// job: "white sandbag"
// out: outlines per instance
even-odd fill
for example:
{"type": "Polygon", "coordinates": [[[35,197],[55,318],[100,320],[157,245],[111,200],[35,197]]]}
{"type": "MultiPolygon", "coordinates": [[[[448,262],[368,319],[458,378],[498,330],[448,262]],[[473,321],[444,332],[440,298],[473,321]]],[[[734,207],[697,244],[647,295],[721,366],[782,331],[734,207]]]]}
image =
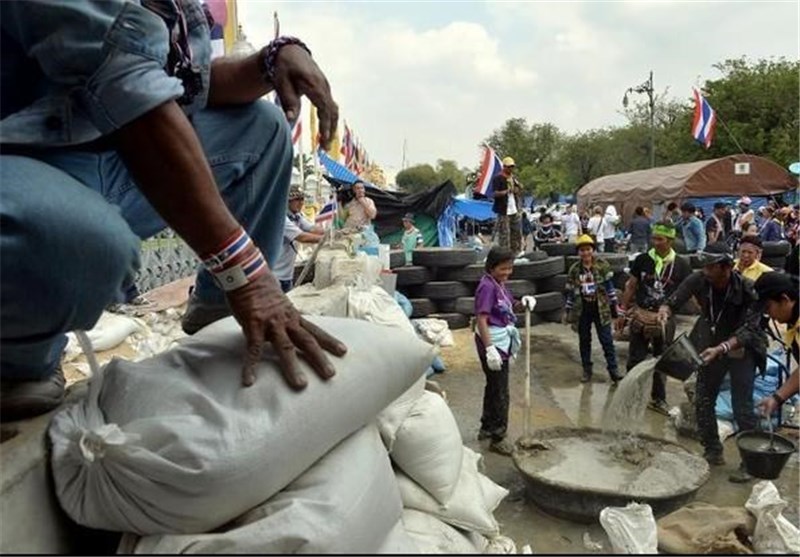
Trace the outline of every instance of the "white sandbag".
{"type": "Polygon", "coordinates": [[[382,411],[377,415],[377,425],[382,439],[387,450],[391,452],[393,449],[397,431],[406,419],[417,401],[426,389],[426,379],[424,373],[411,387],[382,411]]]}
{"type": "MultiPolygon", "coordinates": [[[[371,554],[380,550],[401,516],[402,508],[390,461],[374,426],[369,426],[348,437],[277,495],[231,522],[218,533],[190,535],[155,535],[140,537],[133,551],[139,554],[259,554],[316,553],[371,554]]],[[[397,544],[402,538],[395,536],[397,544]]]]}
{"type": "Polygon", "coordinates": [[[373,286],[368,288],[362,288],[354,287],[348,288],[348,317],[359,319],[382,325],[395,327],[415,335],[415,329],[408,318],[394,298],[390,295],[380,286],[373,286]]]}
{"type": "Polygon", "coordinates": [[[657,554],[657,526],[650,505],[635,503],[630,503],[625,507],[605,507],[600,514],[600,523],[608,536],[615,554],[657,554]]]}
{"type": "Polygon", "coordinates": [[[421,554],[420,549],[403,526],[402,517],[397,522],[376,553],[381,554],[405,555],[412,554],[421,554]]]}
{"type": "Polygon", "coordinates": [[[483,552],[485,554],[490,554],[509,555],[518,553],[515,542],[510,537],[499,535],[487,540],[487,544],[483,552]]]}
{"type": "Polygon", "coordinates": [[[756,524],[752,539],[754,552],[758,554],[800,554],[800,530],[781,514],[787,504],[771,481],[763,480],[755,484],[752,489],[751,494],[745,504],[745,508],[756,517],[756,524]]]}
{"type": "Polygon", "coordinates": [[[345,249],[336,249],[322,248],[318,254],[314,266],[314,273],[313,286],[318,290],[325,289],[333,284],[332,275],[331,276],[333,262],[338,259],[348,259],[349,255],[345,249]]]}
{"type": "Polygon", "coordinates": [[[397,431],[391,451],[392,459],[402,471],[427,491],[440,503],[448,503],[457,485],[462,467],[463,443],[456,420],[443,398],[428,391],[424,391],[413,405],[410,412],[397,431]]]}
{"type": "Polygon", "coordinates": [[[418,333],[423,339],[432,344],[445,347],[454,345],[452,333],[449,329],[447,322],[441,319],[431,318],[420,318],[418,319],[413,319],[412,323],[418,333]]]}
{"type": "Polygon", "coordinates": [[[451,525],[469,531],[474,531],[492,537],[499,535],[499,525],[492,514],[504,497],[508,494],[508,490],[496,484],[478,471],[478,463],[481,456],[464,446],[464,454],[460,477],[454,493],[446,505],[440,504],[424,489],[397,469],[396,476],[404,508],[418,510],[430,514],[451,525]]]}
{"type": "Polygon", "coordinates": [[[98,352],[112,349],[124,342],[127,337],[136,332],[142,331],[146,328],[140,320],[127,316],[106,312],[104,311],[98,321],[92,329],[86,332],[94,351],[98,352]]]}
{"type": "Polygon", "coordinates": [[[427,554],[474,554],[479,552],[466,534],[447,524],[432,515],[413,509],[403,509],[402,520],[404,528],[422,553],[427,554]]]}
{"type": "Polygon", "coordinates": [[[382,265],[379,258],[375,256],[371,256],[363,252],[359,252],[354,257],[342,258],[335,258],[331,263],[331,283],[347,286],[352,286],[361,285],[369,287],[380,283],[380,274],[382,269],[382,265]]]}
{"type": "Polygon", "coordinates": [[[335,285],[319,290],[315,288],[313,284],[305,284],[291,290],[287,295],[294,306],[302,313],[309,315],[314,315],[334,317],[347,317],[348,308],[347,304],[348,300],[347,291],[346,287],[339,285],[335,285]]]}
{"type": "Polygon", "coordinates": [[[95,528],[148,534],[209,532],[277,494],[344,438],[374,420],[379,411],[411,386],[430,364],[431,348],[411,335],[356,320],[314,317],[309,319],[334,334],[350,348],[344,358],[330,357],[337,373],[330,381],[323,381],[303,362],[299,363],[309,382],[304,391],[295,393],[284,382],[268,344],[253,387],[242,389],[240,380],[245,344],[241,329],[233,318],[221,320],[186,340],[180,347],[154,358],[136,363],[114,360],[90,383],[88,398],[58,413],[51,422],[52,464],[57,496],[68,515],[79,524],[95,528]]]}

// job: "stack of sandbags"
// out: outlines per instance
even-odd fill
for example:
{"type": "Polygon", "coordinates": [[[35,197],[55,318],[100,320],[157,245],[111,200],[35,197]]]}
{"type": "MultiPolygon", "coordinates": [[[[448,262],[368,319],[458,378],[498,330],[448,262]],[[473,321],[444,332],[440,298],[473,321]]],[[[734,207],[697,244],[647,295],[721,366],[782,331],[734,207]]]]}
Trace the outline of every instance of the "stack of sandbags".
{"type": "MultiPolygon", "coordinates": [[[[91,382],[87,398],[55,415],[49,433],[53,445],[52,462],[56,493],[63,508],[74,521],[89,527],[143,535],[192,535],[203,550],[228,550],[240,543],[261,544],[262,552],[320,551],[323,546],[345,553],[374,553],[384,548],[409,546],[397,526],[402,505],[383,443],[371,425],[380,411],[422,377],[433,355],[430,347],[412,335],[355,320],[316,317],[310,319],[348,345],[347,356],[331,359],[338,374],[329,381],[321,381],[304,362],[299,364],[309,380],[304,392],[292,392],[277,370],[277,358],[267,350],[254,386],[242,389],[240,377],[246,344],[240,328],[233,318],[216,322],[167,353],[136,363],[114,360],[91,382]],[[380,496],[362,537],[346,530],[359,516],[341,516],[320,509],[313,501],[336,501],[335,506],[356,512],[372,492],[380,496]],[[211,542],[195,535],[214,531],[228,525],[226,541],[211,542]],[[348,477],[343,470],[363,460],[371,473],[348,477]],[[262,514],[242,515],[259,506],[262,514]],[[332,538],[341,538],[338,545],[330,546],[332,538]],[[363,483],[363,491],[351,486],[363,483]]],[[[145,538],[141,551],[178,547],[187,540],[145,538]]]]}
{"type": "Polygon", "coordinates": [[[423,553],[480,553],[485,549],[489,540],[499,536],[499,526],[492,514],[508,492],[480,472],[481,456],[463,445],[455,418],[443,398],[417,384],[399,400],[379,415],[378,422],[379,431],[395,467],[397,482],[403,503],[403,525],[423,553]]]}

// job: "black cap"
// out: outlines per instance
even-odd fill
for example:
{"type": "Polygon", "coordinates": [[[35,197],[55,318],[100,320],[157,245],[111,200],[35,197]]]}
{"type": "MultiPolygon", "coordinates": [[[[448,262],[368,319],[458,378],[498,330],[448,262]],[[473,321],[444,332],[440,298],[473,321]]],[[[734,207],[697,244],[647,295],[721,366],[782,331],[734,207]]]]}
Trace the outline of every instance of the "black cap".
{"type": "Polygon", "coordinates": [[[724,242],[716,242],[708,245],[699,255],[703,266],[721,263],[733,263],[733,258],[729,246],[724,242]]]}
{"type": "Polygon", "coordinates": [[[686,202],[681,205],[681,211],[693,212],[695,211],[695,207],[691,202],[686,202]]]}
{"type": "Polygon", "coordinates": [[[760,237],[755,235],[744,235],[740,240],[740,245],[747,243],[752,244],[760,249],[764,246],[760,237]]]}
{"type": "Polygon", "coordinates": [[[728,204],[724,202],[715,202],[713,207],[715,210],[718,209],[724,209],[728,207],[728,204]]]}
{"type": "Polygon", "coordinates": [[[754,287],[760,301],[764,302],[769,299],[776,299],[785,293],[791,297],[791,293],[798,293],[798,278],[794,276],[783,273],[775,272],[768,272],[761,275],[755,282],[754,287]]]}

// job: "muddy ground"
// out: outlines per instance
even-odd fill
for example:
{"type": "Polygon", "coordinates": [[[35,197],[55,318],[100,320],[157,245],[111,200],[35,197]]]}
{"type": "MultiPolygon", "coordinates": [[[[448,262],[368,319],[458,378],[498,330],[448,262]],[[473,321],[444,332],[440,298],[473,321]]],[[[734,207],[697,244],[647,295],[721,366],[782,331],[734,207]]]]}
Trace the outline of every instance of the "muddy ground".
{"type": "MultiPolygon", "coordinates": [[[[465,444],[483,453],[487,475],[511,491],[495,513],[501,524],[502,533],[512,538],[520,548],[529,543],[535,553],[593,553],[584,546],[584,534],[603,545],[603,552],[612,552],[607,537],[599,524],[580,524],[548,515],[527,499],[523,480],[510,458],[489,452],[487,441],[477,442],[484,384],[484,377],[476,356],[471,332],[467,330],[454,331],[455,346],[441,349],[448,370],[434,378],[446,392],[449,404],[458,421],[465,444]]],[[[593,344],[594,377],[591,383],[580,384],[581,367],[576,334],[567,327],[556,324],[546,324],[532,328],[531,410],[529,426],[531,430],[560,426],[600,426],[603,412],[609,401],[609,382],[599,344],[595,338],[593,344]]],[[[743,506],[755,481],[745,484],[732,484],[727,477],[740,463],[734,438],[724,442],[726,465],[712,468],[710,480],[699,490],[696,500],[719,506],[743,506]]],[[[509,420],[509,440],[517,440],[523,433],[525,415],[524,400],[524,358],[522,354],[511,373],[511,404],[509,420]]],[[[790,505],[784,513],[794,524],[799,524],[798,507],[798,491],[800,484],[798,456],[795,452],[775,484],[790,505]]],[[[677,442],[698,454],[703,452],[698,442],[677,435],[666,417],[647,409],[643,432],[677,442]]],[[[679,381],[668,378],[667,390],[669,406],[675,406],[687,400],[679,381]]],[[[617,342],[617,352],[622,370],[627,356],[627,342],[617,342]]],[[[687,328],[691,323],[684,319],[680,326],[687,328]]],[[[786,433],[797,437],[796,429],[786,433]]]]}

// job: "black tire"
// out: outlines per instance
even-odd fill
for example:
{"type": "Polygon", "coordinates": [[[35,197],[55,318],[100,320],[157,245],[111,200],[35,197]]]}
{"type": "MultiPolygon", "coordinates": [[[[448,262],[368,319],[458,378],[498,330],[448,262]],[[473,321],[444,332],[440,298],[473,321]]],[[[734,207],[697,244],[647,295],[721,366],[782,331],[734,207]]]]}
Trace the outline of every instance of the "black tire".
{"type": "MultiPolygon", "coordinates": [[[[599,258],[605,260],[610,266],[612,271],[615,272],[625,271],[625,269],[629,267],[629,262],[628,255],[624,254],[614,254],[596,253],[595,255],[599,258]]],[[[568,256],[566,259],[566,269],[567,271],[576,263],[580,261],[580,256],[568,256]]]]}
{"type": "Polygon", "coordinates": [[[405,255],[403,250],[390,250],[390,268],[393,269],[404,266],[405,264],[405,255]]]}
{"type": "Polygon", "coordinates": [[[421,248],[413,250],[413,264],[428,267],[464,267],[475,263],[477,258],[475,250],[467,248],[421,248]]]}
{"type": "MultiPolygon", "coordinates": [[[[791,244],[786,241],[769,241],[763,243],[763,259],[784,258],[791,252],[791,244]]],[[[765,262],[768,266],[770,264],[765,262]]]]}
{"type": "Polygon", "coordinates": [[[441,280],[452,280],[470,283],[476,283],[480,281],[485,272],[485,267],[481,264],[474,264],[459,268],[444,268],[439,270],[438,277],[441,280]]]}
{"type": "Polygon", "coordinates": [[[455,300],[455,312],[470,316],[474,314],[474,297],[462,297],[455,300]]]}
{"type": "Polygon", "coordinates": [[[786,256],[774,256],[772,257],[762,257],[761,262],[764,264],[777,270],[779,269],[781,270],[785,269],[786,263],[786,256]]]}
{"type": "Polygon", "coordinates": [[[523,296],[532,295],[536,295],[536,284],[528,280],[508,280],[505,285],[515,299],[519,299],[523,296]]]}
{"type": "MultiPolygon", "coordinates": [[[[525,320],[525,312],[515,314],[517,320],[516,322],[516,326],[524,336],[525,320]]],[[[531,316],[531,327],[536,326],[544,323],[545,322],[544,318],[542,314],[532,313],[531,316]]],[[[523,348],[524,350],[524,343],[523,348]]]]}
{"type": "Polygon", "coordinates": [[[560,274],[544,279],[536,280],[537,290],[540,293],[556,292],[561,293],[564,291],[567,281],[568,275],[564,274],[560,274]]]}
{"type": "Polygon", "coordinates": [[[436,309],[433,313],[465,313],[458,310],[456,301],[462,298],[451,298],[449,299],[442,299],[436,300],[435,305],[436,309]]]}
{"type": "Polygon", "coordinates": [[[393,269],[393,272],[397,274],[397,286],[404,286],[421,285],[430,281],[432,277],[431,273],[427,268],[419,266],[404,266],[393,269]]]}
{"type": "Polygon", "coordinates": [[[420,287],[419,291],[422,296],[436,300],[441,300],[454,299],[460,297],[468,296],[473,293],[470,288],[462,282],[454,281],[430,281],[420,287]]]}
{"type": "Polygon", "coordinates": [[[554,323],[561,323],[563,317],[564,311],[563,307],[555,310],[548,312],[542,315],[545,322],[554,323]]]}
{"type": "Polygon", "coordinates": [[[432,313],[435,313],[437,309],[435,304],[430,299],[424,298],[413,298],[408,300],[412,306],[412,318],[416,318],[425,317],[432,313]]]}
{"type": "Polygon", "coordinates": [[[441,319],[447,322],[449,329],[454,330],[468,328],[470,319],[467,315],[456,313],[436,313],[428,315],[428,318],[432,318],[441,319]]]}
{"type": "Polygon", "coordinates": [[[537,251],[539,250],[525,253],[522,257],[532,262],[537,261],[541,261],[546,259],[550,256],[544,251],[537,251]]]}
{"type": "Polygon", "coordinates": [[[548,243],[540,245],[540,249],[545,252],[550,256],[568,256],[577,254],[577,244],[573,243],[548,243]]]}
{"type": "Polygon", "coordinates": [[[550,277],[564,272],[564,258],[561,256],[554,256],[540,261],[525,263],[518,263],[514,265],[514,269],[512,275],[512,279],[522,279],[533,280],[550,277]]]}
{"type": "Polygon", "coordinates": [[[550,312],[562,309],[564,306],[564,298],[562,294],[558,292],[552,292],[548,293],[536,295],[537,303],[534,312],[538,314],[546,314],[550,312]]]}

